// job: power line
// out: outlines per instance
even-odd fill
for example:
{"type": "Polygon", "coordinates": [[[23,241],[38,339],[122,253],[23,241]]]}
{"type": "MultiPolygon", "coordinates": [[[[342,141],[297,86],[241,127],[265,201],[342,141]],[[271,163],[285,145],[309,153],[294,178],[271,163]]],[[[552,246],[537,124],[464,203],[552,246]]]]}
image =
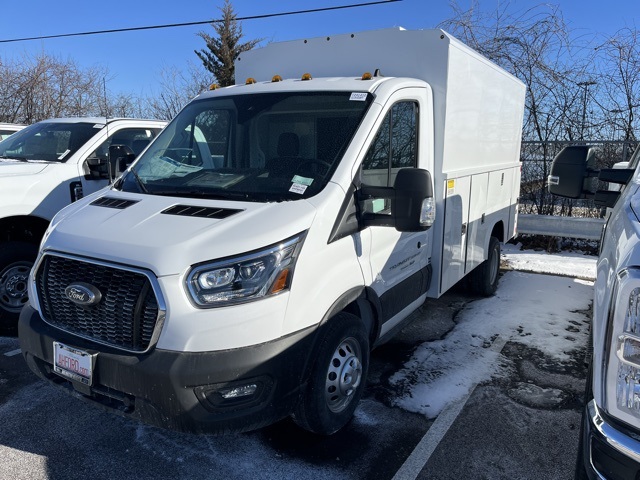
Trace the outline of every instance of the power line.
{"type": "MultiPolygon", "coordinates": [[[[211,19],[213,20],[158,25],[126,28],[81,32],[22,38],[0,40],[0,43],[8,43],[25,41],[49,39],[80,36],[96,35],[101,34],[126,32],[169,28],[200,25],[206,24],[219,23],[224,21],[221,19],[211,19]]],[[[251,20],[303,14],[345,9],[399,2],[403,0],[381,0],[369,2],[337,6],[295,11],[266,14],[242,17],[236,17],[237,21],[251,20]]]]}

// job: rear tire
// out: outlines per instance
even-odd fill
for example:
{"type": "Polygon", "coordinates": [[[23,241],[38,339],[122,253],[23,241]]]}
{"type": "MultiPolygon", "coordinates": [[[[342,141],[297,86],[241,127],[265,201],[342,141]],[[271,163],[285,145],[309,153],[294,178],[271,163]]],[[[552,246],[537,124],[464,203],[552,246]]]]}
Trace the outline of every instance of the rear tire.
{"type": "Polygon", "coordinates": [[[362,321],[357,316],[341,312],[328,323],[315,355],[315,361],[312,367],[309,382],[295,411],[294,420],[300,427],[311,432],[323,435],[333,434],[346,425],[352,417],[363,392],[369,363],[369,342],[367,332],[362,321]]]}
{"type": "Polygon", "coordinates": [[[22,307],[28,303],[28,295],[27,291],[28,277],[37,255],[37,245],[23,242],[8,242],[0,245],[0,328],[12,328],[16,326],[22,307]]]}
{"type": "Polygon", "coordinates": [[[498,284],[500,261],[500,243],[498,238],[491,236],[489,244],[488,258],[469,274],[469,284],[471,292],[484,296],[491,296],[496,292],[498,284]]]}

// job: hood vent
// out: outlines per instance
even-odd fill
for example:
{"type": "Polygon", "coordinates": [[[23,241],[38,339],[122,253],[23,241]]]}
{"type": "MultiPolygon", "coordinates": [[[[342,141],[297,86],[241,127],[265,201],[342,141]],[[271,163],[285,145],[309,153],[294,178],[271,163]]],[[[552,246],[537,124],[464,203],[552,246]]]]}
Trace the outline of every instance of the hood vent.
{"type": "Polygon", "coordinates": [[[124,209],[138,202],[137,200],[131,200],[121,199],[110,197],[102,197],[90,203],[90,205],[118,209],[124,209]]]}
{"type": "Polygon", "coordinates": [[[223,219],[242,211],[237,209],[229,209],[217,208],[203,207],[184,205],[176,205],[161,212],[164,214],[183,216],[208,218],[219,219],[223,219]]]}

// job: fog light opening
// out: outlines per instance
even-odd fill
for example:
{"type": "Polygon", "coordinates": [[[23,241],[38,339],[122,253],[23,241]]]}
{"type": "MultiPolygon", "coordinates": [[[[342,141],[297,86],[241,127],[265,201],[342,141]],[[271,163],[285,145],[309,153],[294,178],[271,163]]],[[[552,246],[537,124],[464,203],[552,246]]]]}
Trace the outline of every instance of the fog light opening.
{"type": "Polygon", "coordinates": [[[251,384],[235,387],[234,388],[220,389],[219,394],[225,399],[233,399],[250,396],[254,395],[258,388],[258,385],[254,383],[255,384],[251,384]]]}

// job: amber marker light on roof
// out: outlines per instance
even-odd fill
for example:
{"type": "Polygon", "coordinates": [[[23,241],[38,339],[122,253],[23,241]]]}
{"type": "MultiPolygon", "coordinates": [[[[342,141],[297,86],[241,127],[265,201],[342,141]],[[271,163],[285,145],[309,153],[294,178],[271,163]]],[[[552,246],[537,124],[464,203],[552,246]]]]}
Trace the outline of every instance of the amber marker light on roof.
{"type": "Polygon", "coordinates": [[[247,78],[245,83],[246,85],[255,84],[256,82],[256,80],[254,78],[250,77],[248,78],[247,78]]]}
{"type": "Polygon", "coordinates": [[[361,80],[371,80],[373,77],[371,73],[370,72],[366,72],[362,75],[361,80]]]}
{"type": "Polygon", "coordinates": [[[307,81],[312,79],[312,78],[311,74],[307,73],[304,73],[301,79],[303,81],[307,81]]]}
{"type": "Polygon", "coordinates": [[[219,89],[220,88],[218,84],[211,84],[209,88],[210,91],[219,89]]]}
{"type": "Polygon", "coordinates": [[[275,75],[273,76],[271,81],[274,82],[280,82],[282,81],[282,77],[279,75],[275,75]]]}

